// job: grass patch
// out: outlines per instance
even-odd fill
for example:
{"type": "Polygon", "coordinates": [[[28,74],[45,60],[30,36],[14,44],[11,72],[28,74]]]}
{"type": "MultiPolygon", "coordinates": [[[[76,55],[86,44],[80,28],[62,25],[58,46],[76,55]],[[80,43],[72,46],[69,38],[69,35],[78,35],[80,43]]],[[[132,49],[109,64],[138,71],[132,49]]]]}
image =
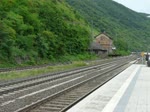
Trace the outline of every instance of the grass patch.
{"type": "Polygon", "coordinates": [[[86,62],[82,61],[74,61],[76,62],[72,62],[72,64],[65,65],[51,66],[46,67],[38,69],[34,69],[22,71],[15,71],[3,73],[0,73],[0,80],[9,80],[19,78],[23,78],[32,76],[36,76],[42,74],[44,74],[52,72],[56,72],[66,70],[72,69],[78,67],[86,66],[87,64],[86,62]]]}

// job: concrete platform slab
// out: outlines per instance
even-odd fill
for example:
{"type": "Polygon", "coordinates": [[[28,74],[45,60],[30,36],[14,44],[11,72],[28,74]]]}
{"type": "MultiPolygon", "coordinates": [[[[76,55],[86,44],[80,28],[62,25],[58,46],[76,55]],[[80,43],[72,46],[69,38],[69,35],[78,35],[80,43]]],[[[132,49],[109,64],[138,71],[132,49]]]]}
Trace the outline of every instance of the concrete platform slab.
{"type": "Polygon", "coordinates": [[[144,65],[142,65],[134,64],[121,73],[117,76],[88,96],[83,100],[67,111],[68,112],[150,112],[150,68],[149,68],[144,65]]]}

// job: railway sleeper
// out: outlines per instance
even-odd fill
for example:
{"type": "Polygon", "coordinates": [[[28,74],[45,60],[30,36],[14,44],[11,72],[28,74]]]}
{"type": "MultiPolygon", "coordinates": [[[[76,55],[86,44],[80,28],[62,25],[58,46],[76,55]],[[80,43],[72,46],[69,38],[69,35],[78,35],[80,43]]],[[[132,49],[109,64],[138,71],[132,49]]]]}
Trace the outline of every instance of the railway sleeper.
{"type": "Polygon", "coordinates": [[[66,106],[64,105],[69,105],[70,103],[69,102],[65,102],[53,101],[54,102],[50,102],[50,104],[58,104],[61,105],[59,104],[66,106]]]}
{"type": "MultiPolygon", "coordinates": [[[[55,111],[61,110],[63,108],[57,107],[47,107],[43,106],[39,108],[42,110],[55,111]]],[[[41,112],[42,112],[42,111],[41,110],[41,112]]]]}
{"type": "Polygon", "coordinates": [[[63,108],[63,106],[61,105],[52,104],[48,103],[48,104],[43,105],[45,106],[54,107],[58,107],[63,108]]]}

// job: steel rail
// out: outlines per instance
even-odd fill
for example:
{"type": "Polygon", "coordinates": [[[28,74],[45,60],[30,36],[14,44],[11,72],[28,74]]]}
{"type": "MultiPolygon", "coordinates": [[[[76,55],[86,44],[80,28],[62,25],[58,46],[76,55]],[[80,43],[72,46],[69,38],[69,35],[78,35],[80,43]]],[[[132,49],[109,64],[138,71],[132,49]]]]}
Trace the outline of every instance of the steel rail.
{"type": "Polygon", "coordinates": [[[0,95],[6,94],[10,92],[16,91],[22,89],[33,86],[44,83],[51,81],[56,80],[60,78],[65,77],[76,74],[82,72],[98,68],[99,67],[103,67],[116,62],[117,61],[113,61],[111,62],[99,65],[92,66],[88,67],[85,67],[81,69],[73,70],[75,71],[70,71],[66,73],[64,72],[65,73],[50,74],[46,76],[40,77],[32,78],[28,80],[23,80],[15,82],[11,82],[6,84],[1,85],[0,88],[0,95]],[[23,85],[21,84],[24,83],[23,85]],[[43,77],[43,81],[42,79],[43,77]],[[27,82],[29,83],[26,83],[27,82]]]}
{"type": "Polygon", "coordinates": [[[104,64],[110,61],[114,61],[125,58],[129,58],[132,56],[128,56],[126,57],[122,57],[111,59],[99,60],[98,59],[97,64],[93,65],[91,65],[83,67],[79,67],[74,69],[68,70],[57,72],[52,73],[48,74],[50,73],[46,74],[43,74],[36,76],[24,78],[20,79],[10,80],[0,83],[0,87],[2,87],[15,84],[20,83],[24,81],[24,82],[27,81],[32,80],[30,81],[42,78],[47,77],[51,75],[56,75],[68,72],[73,71],[80,70],[78,69],[83,69],[97,65],[102,64],[104,64]],[[98,63],[98,62],[102,62],[103,63],[98,63]]]}
{"type": "MultiPolygon", "coordinates": [[[[54,97],[58,97],[61,93],[62,94],[66,93],[77,87],[81,86],[82,84],[89,83],[89,81],[94,80],[101,76],[105,74],[107,74],[117,69],[118,68],[119,68],[127,64],[129,62],[125,62],[125,63],[115,66],[117,67],[112,67],[112,68],[106,71],[102,71],[104,72],[93,77],[83,81],[79,83],[65,89],[66,90],[59,91],[59,92],[47,97],[48,98],[45,98],[37,102],[27,106],[23,108],[16,111],[17,112],[26,112],[30,110],[31,108],[35,108],[35,107],[40,105],[48,101],[48,100],[52,100],[56,98],[54,97]]],[[[105,80],[106,81],[101,84],[101,85],[97,86],[96,87],[96,88],[92,89],[93,90],[89,92],[81,98],[76,99],[75,102],[71,103],[72,104],[68,107],[67,107],[63,110],[61,111],[64,111],[69,108],[76,103],[82,99],[93,91],[97,88],[100,87],[100,86],[105,83],[117,75],[117,73],[118,73],[125,69],[125,68],[121,70],[111,77],[105,80]]],[[[102,78],[106,78],[105,76],[102,78]]],[[[41,109],[40,112],[42,112],[41,109]]],[[[58,110],[60,111],[59,108],[58,110]]],[[[32,110],[30,111],[32,112],[32,110]]]]}
{"type": "MultiPolygon", "coordinates": [[[[69,86],[75,85],[80,82],[84,82],[82,81],[85,80],[84,78],[88,79],[86,78],[91,78],[92,76],[91,74],[90,76],[90,72],[88,75],[84,77],[79,80],[78,79],[78,83],[77,81],[76,83],[74,79],[71,80],[73,80],[71,83],[71,81],[67,83],[66,82],[66,86],[65,84],[57,88],[54,88],[52,93],[54,94],[50,95],[47,96],[51,96],[57,93],[59,93],[60,90],[61,92],[63,88],[60,88],[64,86],[64,88],[67,88],[69,86]]],[[[104,72],[106,70],[101,70],[99,71],[99,70],[98,67],[94,67],[93,70],[98,70],[98,71],[94,72],[96,73],[93,72],[93,76],[98,75],[96,74],[99,72],[104,72]]],[[[18,99],[17,97],[16,99],[16,106],[18,102],[19,104],[19,102],[22,103],[20,101],[26,101],[29,102],[27,101],[28,97],[24,100],[22,99],[20,100],[20,98],[18,99]]],[[[131,56],[130,58],[125,58],[121,60],[119,60],[119,63],[122,63],[128,61],[126,60],[130,60],[131,56]]],[[[43,97],[39,97],[42,99],[46,98],[42,96],[43,97]]],[[[29,105],[28,104],[25,106],[25,105],[21,107],[25,107],[29,105]]],[[[108,64],[110,69],[110,67],[114,67],[108,64]]],[[[8,101],[6,104],[9,103],[11,104],[11,102],[8,101]]],[[[9,108],[9,104],[8,107],[7,106],[7,105],[4,107],[8,108],[9,108]]],[[[1,109],[2,110],[3,110],[3,106],[0,107],[1,109]]],[[[8,112],[5,110],[4,108],[4,112],[8,112]]],[[[118,63],[114,61],[113,63],[118,63]]],[[[36,95],[36,93],[34,97],[33,95],[33,97],[37,98],[35,97],[36,95]]],[[[40,92],[39,95],[42,95],[40,92]]],[[[105,69],[108,68],[107,66],[105,69]]],[[[30,96],[29,99],[31,100],[33,99],[30,99],[30,96]]],[[[14,104],[15,104],[15,102],[12,103],[14,104]]],[[[72,75],[75,76],[75,75],[76,74],[72,75]]],[[[59,78],[62,79],[62,78],[63,77],[59,78]]],[[[9,112],[11,110],[7,111],[9,112]]],[[[24,95],[27,96],[29,95],[24,95]]],[[[33,101],[32,104],[34,103],[33,101]]],[[[60,83],[62,83],[61,81],[60,83]]],[[[11,101],[13,101],[12,99],[11,101]]],[[[40,101],[39,99],[38,101],[40,101]]],[[[13,110],[11,111],[13,112],[13,110]]],[[[7,97],[7,94],[6,95],[7,97]]]]}

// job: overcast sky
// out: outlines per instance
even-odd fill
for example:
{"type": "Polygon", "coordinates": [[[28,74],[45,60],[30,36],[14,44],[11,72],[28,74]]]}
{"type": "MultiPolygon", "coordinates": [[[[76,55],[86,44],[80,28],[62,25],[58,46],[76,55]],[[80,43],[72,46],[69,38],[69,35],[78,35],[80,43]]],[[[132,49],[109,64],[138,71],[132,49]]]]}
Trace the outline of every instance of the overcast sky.
{"type": "Polygon", "coordinates": [[[138,12],[143,12],[149,14],[150,14],[150,0],[112,0],[122,4],[131,9],[138,12]]]}

